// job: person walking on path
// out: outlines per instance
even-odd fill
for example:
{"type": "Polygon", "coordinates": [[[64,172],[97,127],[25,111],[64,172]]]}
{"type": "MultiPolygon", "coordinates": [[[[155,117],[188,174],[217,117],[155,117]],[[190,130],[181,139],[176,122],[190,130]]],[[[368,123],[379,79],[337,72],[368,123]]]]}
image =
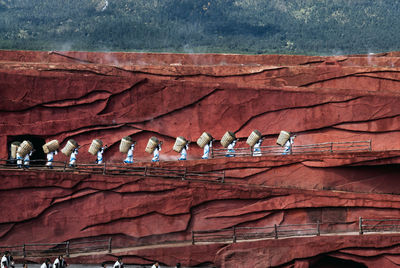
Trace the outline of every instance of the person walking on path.
{"type": "Polygon", "coordinates": [[[47,161],[46,166],[50,169],[54,168],[53,167],[52,164],[53,166],[54,155],[57,155],[58,153],[58,152],[56,149],[55,151],[49,152],[47,155],[47,161]]]}
{"type": "Polygon", "coordinates": [[[210,152],[212,148],[212,144],[213,140],[212,139],[209,143],[204,146],[202,159],[209,159],[210,156],[210,152]]]}
{"type": "Polygon", "coordinates": [[[107,144],[106,146],[101,148],[97,153],[97,157],[96,162],[98,164],[102,164],[103,162],[103,155],[104,151],[108,148],[107,144]]]}
{"type": "Polygon", "coordinates": [[[292,148],[294,141],[294,140],[296,137],[296,135],[293,135],[292,137],[291,135],[284,145],[284,150],[282,154],[284,155],[291,154],[292,154],[292,148]]]}
{"type": "Polygon", "coordinates": [[[159,162],[160,153],[161,149],[162,142],[160,142],[156,147],[154,150],[153,155],[152,162],[159,162]]]}
{"type": "Polygon", "coordinates": [[[127,157],[126,158],[123,162],[127,164],[129,164],[133,163],[133,152],[135,147],[135,143],[132,143],[132,144],[129,149],[127,153],[127,157]]]}
{"type": "Polygon", "coordinates": [[[187,158],[187,151],[189,148],[189,143],[186,143],[186,144],[183,149],[182,149],[180,158],[177,160],[186,160],[187,158]]]}
{"type": "Polygon", "coordinates": [[[70,156],[69,167],[76,167],[76,160],[77,160],[76,158],[78,154],[78,148],[75,148],[71,154],[70,156]]]}

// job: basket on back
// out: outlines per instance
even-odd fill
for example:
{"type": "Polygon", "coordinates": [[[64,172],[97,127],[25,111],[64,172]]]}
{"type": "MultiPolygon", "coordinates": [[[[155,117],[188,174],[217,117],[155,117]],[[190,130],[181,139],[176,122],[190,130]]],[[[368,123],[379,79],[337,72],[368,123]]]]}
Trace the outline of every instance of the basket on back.
{"type": "Polygon", "coordinates": [[[11,145],[11,158],[14,159],[16,158],[16,155],[18,148],[21,144],[21,142],[15,141],[16,142],[12,142],[11,145]]]}
{"type": "Polygon", "coordinates": [[[175,143],[173,147],[173,150],[179,153],[181,152],[188,142],[184,137],[180,136],[178,138],[177,136],[175,143]]]}
{"type": "Polygon", "coordinates": [[[224,135],[221,140],[221,145],[225,148],[227,148],[236,138],[235,134],[233,132],[227,131],[224,135]]]}
{"type": "Polygon", "coordinates": [[[246,142],[248,145],[252,147],[261,139],[262,135],[258,130],[254,130],[249,136],[246,142]]]}
{"type": "Polygon", "coordinates": [[[127,153],[129,151],[130,147],[133,143],[133,141],[131,137],[128,136],[123,138],[122,137],[121,142],[119,147],[119,151],[122,153],[127,153]]]}
{"type": "Polygon", "coordinates": [[[42,146],[44,153],[49,154],[47,153],[53,152],[59,149],[59,144],[58,140],[53,140],[47,143],[42,146]]]}
{"type": "Polygon", "coordinates": [[[63,154],[69,157],[74,150],[78,147],[78,144],[75,140],[71,139],[70,139],[61,151],[63,154]]]}
{"type": "Polygon", "coordinates": [[[203,132],[201,136],[198,138],[197,143],[199,147],[204,148],[204,146],[210,142],[213,138],[209,133],[205,132],[203,132]]]}
{"type": "Polygon", "coordinates": [[[290,133],[282,130],[279,135],[277,140],[276,143],[281,146],[284,146],[287,141],[290,137],[290,133]]]}
{"type": "Polygon", "coordinates": [[[150,138],[146,147],[145,151],[150,154],[152,154],[159,143],[159,140],[155,137],[154,136],[150,138]]]}
{"type": "Polygon", "coordinates": [[[103,144],[103,142],[102,141],[98,139],[94,139],[91,144],[89,148],[88,152],[93,155],[96,155],[101,148],[102,148],[103,144]]]}
{"type": "Polygon", "coordinates": [[[24,157],[33,150],[33,144],[29,141],[24,140],[20,145],[18,148],[17,153],[22,157],[24,157]]]}

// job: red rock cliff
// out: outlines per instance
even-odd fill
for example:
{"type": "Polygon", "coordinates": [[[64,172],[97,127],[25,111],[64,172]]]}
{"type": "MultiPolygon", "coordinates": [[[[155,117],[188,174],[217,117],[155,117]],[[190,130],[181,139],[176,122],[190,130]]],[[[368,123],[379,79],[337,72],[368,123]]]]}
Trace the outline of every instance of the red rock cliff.
{"type": "MultiPolygon", "coordinates": [[[[260,56],[117,53],[0,51],[0,85],[2,96],[0,100],[0,158],[8,158],[7,145],[15,139],[34,135],[38,143],[56,138],[63,144],[72,137],[82,146],[78,162],[92,162],[95,158],[87,152],[92,139],[99,138],[111,148],[104,154],[107,162],[120,163],[124,157],[118,150],[120,138],[130,135],[138,142],[135,151],[136,166],[185,167],[190,170],[207,171],[226,171],[226,184],[143,178],[139,176],[110,176],[30,171],[0,171],[3,179],[1,210],[11,212],[0,221],[0,243],[5,245],[41,242],[56,242],[106,236],[112,236],[118,246],[146,245],[165,242],[190,240],[191,231],[227,228],[235,226],[262,226],[314,222],[345,222],[344,226],[336,223],[331,228],[345,231],[357,227],[358,216],[399,218],[399,187],[397,181],[400,143],[399,124],[400,56],[396,53],[363,56],[319,57],[266,55],[260,56]],[[188,162],[165,161],[155,164],[149,164],[151,156],[144,151],[148,138],[155,135],[164,141],[161,160],[175,160],[179,156],[171,149],[176,136],[184,136],[193,142],[206,130],[219,140],[227,130],[234,131],[242,144],[254,128],[260,130],[266,138],[263,145],[273,145],[280,130],[284,129],[298,134],[296,145],[336,141],[371,140],[372,152],[283,156],[248,157],[229,159],[198,160],[202,150],[195,145],[190,148],[188,162]]],[[[223,244],[142,249],[125,252],[127,263],[147,263],[157,259],[168,266],[179,260],[186,265],[212,264],[223,267],[257,267],[274,266],[317,267],[328,258],[364,263],[371,267],[377,265],[396,266],[399,236],[378,235],[369,237],[296,238],[302,242],[294,242],[290,239],[252,243],[223,244]]],[[[58,155],[55,160],[66,160],[66,156],[58,155]]],[[[96,260],[80,258],[90,263],[96,260]]]]}

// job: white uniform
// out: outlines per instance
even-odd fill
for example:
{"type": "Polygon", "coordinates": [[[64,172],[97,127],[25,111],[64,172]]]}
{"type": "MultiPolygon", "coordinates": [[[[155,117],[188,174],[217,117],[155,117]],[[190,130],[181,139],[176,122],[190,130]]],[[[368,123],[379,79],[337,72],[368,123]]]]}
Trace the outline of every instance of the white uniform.
{"type": "Polygon", "coordinates": [[[96,160],[97,164],[101,164],[103,163],[103,159],[104,147],[102,147],[97,153],[97,158],[96,160]]]}
{"type": "Polygon", "coordinates": [[[236,144],[236,140],[235,140],[230,144],[228,145],[227,150],[228,148],[226,155],[224,156],[228,157],[232,157],[236,156],[234,154],[235,152],[234,147],[236,144]]]}
{"type": "Polygon", "coordinates": [[[52,163],[54,159],[54,155],[57,155],[57,151],[52,151],[54,152],[49,152],[47,155],[47,161],[46,166],[51,167],[52,167],[52,164],[54,163],[52,163]]]}
{"type": "Polygon", "coordinates": [[[47,264],[46,263],[45,261],[40,267],[41,268],[48,268],[47,264]]]}
{"type": "Polygon", "coordinates": [[[78,149],[76,149],[78,148],[74,149],[70,156],[70,160],[69,165],[70,167],[75,166],[76,162],[76,157],[78,153],[78,149]]]}
{"type": "Polygon", "coordinates": [[[118,261],[116,261],[113,267],[114,268],[121,268],[122,265],[123,264],[118,261]]]}
{"type": "Polygon", "coordinates": [[[187,159],[187,155],[188,145],[187,145],[182,149],[181,154],[181,155],[179,159],[180,160],[185,160],[187,159]]]}
{"type": "Polygon", "coordinates": [[[53,264],[53,268],[60,268],[60,262],[59,258],[56,258],[53,264]]]}
{"type": "Polygon", "coordinates": [[[263,140],[261,139],[254,145],[253,152],[253,156],[260,156],[262,155],[260,147],[261,147],[261,144],[263,140]]]}
{"type": "Polygon", "coordinates": [[[31,152],[27,154],[24,158],[24,166],[27,168],[29,168],[30,164],[30,156],[32,155],[33,151],[29,151],[31,152]]]}
{"type": "Polygon", "coordinates": [[[284,146],[285,148],[283,153],[282,154],[284,155],[289,154],[291,153],[291,149],[294,142],[294,138],[296,137],[293,136],[289,138],[288,141],[287,140],[284,146]]]}
{"type": "Polygon", "coordinates": [[[18,153],[16,153],[17,164],[19,168],[22,168],[22,163],[23,159],[21,155],[18,153]]]}
{"type": "Polygon", "coordinates": [[[124,163],[133,163],[133,153],[135,145],[133,143],[130,147],[129,151],[128,149],[126,160],[125,158],[124,163]]]}
{"type": "Polygon", "coordinates": [[[1,268],[9,267],[9,263],[8,258],[4,255],[1,259],[1,268]]]}
{"type": "Polygon", "coordinates": [[[208,159],[210,155],[210,151],[212,148],[212,141],[209,142],[209,143],[204,146],[203,154],[202,159],[208,159]]]}
{"type": "Polygon", "coordinates": [[[159,157],[161,149],[161,146],[157,146],[154,151],[153,154],[152,162],[157,162],[159,161],[159,157]]]}

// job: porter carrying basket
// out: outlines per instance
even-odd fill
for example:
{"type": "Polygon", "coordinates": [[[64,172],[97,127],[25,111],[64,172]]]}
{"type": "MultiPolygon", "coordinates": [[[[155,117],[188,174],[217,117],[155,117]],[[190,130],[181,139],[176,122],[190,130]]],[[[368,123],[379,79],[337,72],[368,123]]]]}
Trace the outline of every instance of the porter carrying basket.
{"type": "Polygon", "coordinates": [[[147,153],[152,154],[159,143],[159,140],[155,137],[151,137],[149,140],[145,150],[147,153]]]}
{"type": "Polygon", "coordinates": [[[98,139],[94,139],[91,144],[89,148],[88,152],[92,154],[92,155],[96,155],[99,150],[100,150],[103,145],[102,141],[98,139]]]}
{"type": "Polygon", "coordinates": [[[225,148],[227,148],[229,145],[230,144],[236,139],[235,134],[233,132],[227,131],[224,135],[221,140],[221,145],[225,148]]]}
{"type": "Polygon", "coordinates": [[[58,140],[53,140],[47,143],[42,146],[44,153],[47,154],[51,152],[55,151],[59,149],[59,144],[58,140]]]}
{"type": "Polygon", "coordinates": [[[212,137],[209,133],[205,132],[203,132],[201,136],[198,138],[197,143],[199,147],[204,148],[205,145],[209,143],[212,139],[212,137]]]}
{"type": "Polygon", "coordinates": [[[279,145],[283,147],[287,141],[290,137],[290,133],[282,130],[280,133],[280,134],[276,142],[279,145]]]}
{"type": "Polygon", "coordinates": [[[33,150],[33,144],[29,141],[24,140],[20,145],[18,148],[17,153],[22,157],[24,157],[33,150]]]}
{"type": "Polygon", "coordinates": [[[132,138],[128,136],[123,138],[122,137],[121,142],[119,147],[119,151],[122,153],[127,153],[129,151],[130,147],[133,143],[132,138]]]}
{"type": "Polygon", "coordinates": [[[74,150],[78,147],[78,144],[75,140],[71,139],[70,139],[61,151],[63,154],[69,157],[74,150]]]}
{"type": "Polygon", "coordinates": [[[262,135],[258,130],[254,130],[249,136],[246,142],[248,145],[252,147],[261,139],[262,135]]]}
{"type": "Polygon", "coordinates": [[[180,136],[178,138],[177,136],[175,143],[173,147],[173,150],[179,153],[181,152],[184,147],[185,147],[188,142],[184,137],[180,136]]]}
{"type": "Polygon", "coordinates": [[[16,155],[18,148],[21,144],[21,142],[15,141],[16,142],[12,142],[11,145],[11,158],[14,159],[16,158],[16,155]]]}

